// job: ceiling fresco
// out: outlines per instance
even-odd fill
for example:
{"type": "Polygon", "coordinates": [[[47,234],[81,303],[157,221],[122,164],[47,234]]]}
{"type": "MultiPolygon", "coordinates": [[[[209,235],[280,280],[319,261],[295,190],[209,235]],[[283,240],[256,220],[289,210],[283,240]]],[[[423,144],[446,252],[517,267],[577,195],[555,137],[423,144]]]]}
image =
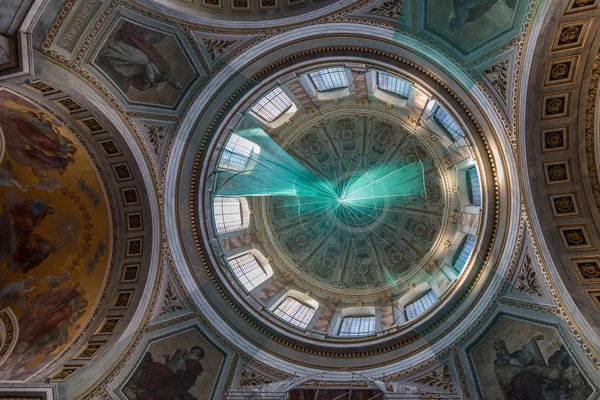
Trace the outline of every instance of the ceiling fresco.
{"type": "Polygon", "coordinates": [[[355,206],[333,211],[316,199],[297,197],[265,197],[261,208],[267,216],[267,233],[273,237],[279,249],[290,259],[300,275],[308,274],[316,282],[326,283],[329,290],[365,289],[373,287],[397,284],[399,280],[407,280],[429,260],[444,229],[443,225],[446,218],[446,184],[438,168],[437,156],[414,135],[394,122],[358,113],[351,117],[331,117],[308,127],[283,144],[283,148],[297,160],[324,179],[336,183],[341,192],[347,186],[345,202],[357,197],[355,206]],[[422,166],[416,177],[407,171],[390,182],[393,168],[402,168],[416,163],[422,166]],[[417,188],[418,196],[410,191],[411,178],[425,183],[417,188]],[[384,168],[386,172],[378,174],[378,168],[384,168]],[[361,178],[369,182],[360,183],[361,178]]]}
{"type": "Polygon", "coordinates": [[[3,89],[0,93],[0,134],[4,148],[0,165],[2,209],[1,213],[0,282],[0,309],[7,308],[19,319],[15,346],[9,354],[3,354],[0,372],[0,380],[22,380],[36,373],[68,344],[88,319],[102,287],[110,253],[110,220],[102,186],[85,150],[65,127],[57,123],[48,113],[29,101],[3,89]]]}
{"type": "Polygon", "coordinates": [[[107,39],[98,51],[94,62],[97,66],[131,103],[147,103],[165,106],[174,107],[196,75],[195,71],[178,40],[175,35],[163,32],[123,19],[118,22],[107,35],[107,39]]]}

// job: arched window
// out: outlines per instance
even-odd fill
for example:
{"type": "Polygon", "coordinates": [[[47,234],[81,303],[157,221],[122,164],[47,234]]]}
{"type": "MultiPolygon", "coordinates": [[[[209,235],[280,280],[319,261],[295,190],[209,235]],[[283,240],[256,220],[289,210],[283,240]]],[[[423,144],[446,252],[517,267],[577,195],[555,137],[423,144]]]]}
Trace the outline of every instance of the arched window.
{"type": "Polygon", "coordinates": [[[457,141],[465,136],[458,124],[455,120],[448,112],[438,105],[434,113],[434,118],[444,129],[447,133],[452,139],[452,140],[457,141]]]}
{"type": "Polygon", "coordinates": [[[273,122],[292,106],[292,101],[281,88],[277,87],[259,100],[251,109],[256,114],[269,123],[273,122]]]}
{"type": "Polygon", "coordinates": [[[269,278],[272,274],[272,268],[265,268],[260,264],[255,255],[249,252],[233,257],[228,260],[231,270],[243,286],[249,291],[255,288],[269,278]]]}
{"type": "Polygon", "coordinates": [[[476,167],[473,166],[467,170],[467,187],[468,191],[469,199],[472,204],[476,206],[481,206],[481,193],[480,182],[478,174],[476,167]]]}
{"type": "Polygon", "coordinates": [[[466,235],[461,244],[458,248],[454,256],[453,261],[454,266],[457,271],[461,271],[464,267],[474,247],[476,239],[475,235],[466,235]]]}
{"type": "Polygon", "coordinates": [[[250,157],[252,153],[256,154],[260,153],[260,146],[251,141],[244,138],[236,134],[232,134],[226,144],[225,148],[222,153],[219,164],[219,168],[237,171],[244,171],[247,167],[250,161],[250,157]]]}
{"type": "Polygon", "coordinates": [[[341,67],[332,67],[323,69],[309,73],[311,79],[317,90],[321,92],[343,88],[348,86],[348,82],[345,68],[341,67]]]}
{"type": "Polygon", "coordinates": [[[413,319],[425,312],[428,309],[436,302],[438,301],[437,295],[431,290],[409,304],[405,307],[407,319],[413,319]]]}
{"type": "Polygon", "coordinates": [[[408,81],[399,77],[388,74],[382,72],[378,72],[378,87],[382,90],[388,92],[407,98],[409,97],[412,84],[408,81]]]}
{"type": "Polygon", "coordinates": [[[376,326],[375,315],[369,315],[367,316],[347,316],[343,318],[341,326],[339,332],[339,336],[360,336],[369,335],[375,333],[376,326]]]}
{"type": "Polygon", "coordinates": [[[247,200],[243,197],[230,197],[216,196],[214,198],[214,202],[213,206],[216,230],[218,234],[244,229],[248,227],[249,223],[249,218],[250,212],[247,200]]]}
{"type": "Polygon", "coordinates": [[[289,323],[301,329],[305,329],[315,313],[315,308],[309,306],[299,301],[293,297],[287,296],[275,309],[273,313],[280,318],[289,323]]]}

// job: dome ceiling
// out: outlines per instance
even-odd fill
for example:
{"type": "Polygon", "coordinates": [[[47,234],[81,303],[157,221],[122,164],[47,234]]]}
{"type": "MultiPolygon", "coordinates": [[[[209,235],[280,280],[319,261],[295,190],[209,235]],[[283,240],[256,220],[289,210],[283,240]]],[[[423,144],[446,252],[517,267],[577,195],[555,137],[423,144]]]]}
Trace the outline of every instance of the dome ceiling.
{"type": "Polygon", "coordinates": [[[316,119],[312,124],[305,123],[301,129],[287,134],[291,137],[281,144],[285,150],[325,182],[329,182],[334,193],[333,198],[289,197],[265,197],[259,210],[265,221],[265,233],[297,276],[338,295],[357,294],[389,290],[401,281],[407,281],[431,259],[444,233],[444,224],[447,218],[447,193],[446,184],[441,175],[438,157],[415,135],[395,121],[377,115],[365,109],[345,109],[342,115],[316,119]]]}

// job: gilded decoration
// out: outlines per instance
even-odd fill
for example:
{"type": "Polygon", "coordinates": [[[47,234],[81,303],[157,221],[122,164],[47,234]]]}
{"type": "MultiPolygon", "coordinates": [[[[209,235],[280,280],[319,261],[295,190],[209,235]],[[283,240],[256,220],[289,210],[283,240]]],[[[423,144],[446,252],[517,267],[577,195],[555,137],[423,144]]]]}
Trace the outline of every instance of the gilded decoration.
{"type": "Polygon", "coordinates": [[[550,181],[557,181],[564,180],[566,177],[566,168],[562,165],[554,165],[548,168],[548,175],[550,179],[550,181]]]}
{"type": "Polygon", "coordinates": [[[114,333],[116,330],[121,321],[122,317],[106,317],[98,329],[95,334],[99,335],[110,334],[114,333]]]}
{"type": "Polygon", "coordinates": [[[584,20],[567,22],[560,24],[556,32],[552,48],[553,52],[566,50],[580,47],[584,44],[592,19],[588,19],[584,20]]]}
{"type": "Polygon", "coordinates": [[[65,98],[55,99],[51,100],[56,104],[62,109],[69,114],[73,114],[85,111],[85,108],[76,101],[70,96],[65,98]]]}
{"type": "Polygon", "coordinates": [[[574,212],[575,204],[573,200],[570,196],[566,196],[564,197],[558,197],[553,199],[555,207],[557,211],[557,214],[566,214],[574,212]]]}
{"type": "Polygon", "coordinates": [[[567,77],[569,73],[569,71],[571,67],[571,63],[569,62],[565,62],[563,63],[558,63],[553,65],[551,71],[550,70],[551,81],[563,79],[567,77]]]}
{"type": "Polygon", "coordinates": [[[568,143],[569,135],[568,137],[569,127],[567,126],[563,126],[559,127],[555,127],[541,130],[542,147],[542,151],[546,152],[549,151],[553,151],[566,150],[568,147],[568,143]]]}
{"type": "Polygon", "coordinates": [[[569,168],[569,164],[565,161],[555,161],[555,162],[544,163],[544,167],[546,178],[546,182],[548,185],[552,185],[571,181],[571,177],[569,168]]]}
{"type": "Polygon", "coordinates": [[[586,11],[594,9],[598,6],[598,0],[570,0],[570,1],[564,14],[569,14],[573,13],[586,11]]]}
{"type": "Polygon", "coordinates": [[[570,261],[574,271],[578,278],[581,284],[595,284],[600,283],[600,258],[596,256],[592,257],[585,257],[571,258],[570,261]]]}
{"type": "Polygon", "coordinates": [[[260,386],[274,382],[273,380],[259,373],[252,369],[246,368],[242,372],[239,377],[238,386],[260,386]]]}
{"type": "Polygon", "coordinates": [[[60,92],[60,91],[48,83],[42,80],[37,79],[33,80],[26,81],[22,86],[40,95],[45,96],[55,94],[60,92]]]}
{"type": "Polygon", "coordinates": [[[484,69],[484,73],[487,77],[494,88],[500,95],[503,100],[506,101],[508,92],[508,71],[510,59],[504,61],[496,64],[485,70],[484,69]]]}
{"type": "Polygon", "coordinates": [[[588,290],[586,291],[589,297],[594,304],[596,308],[600,311],[600,290],[588,290]]]}
{"type": "Polygon", "coordinates": [[[563,135],[559,132],[550,132],[546,134],[545,139],[546,147],[548,148],[552,148],[563,147],[564,145],[564,139],[563,135]]]}
{"type": "Polygon", "coordinates": [[[568,244],[571,245],[577,245],[586,244],[586,241],[584,236],[581,230],[565,230],[564,233],[566,239],[568,244]]]}
{"type": "Polygon", "coordinates": [[[560,46],[570,44],[577,42],[581,34],[583,28],[581,24],[576,26],[571,26],[567,28],[562,31],[559,37],[558,45],[560,46]]]}
{"type": "Polygon", "coordinates": [[[85,129],[88,133],[92,135],[106,132],[106,131],[100,122],[94,117],[86,117],[88,118],[83,118],[78,120],[78,121],[85,129]]]}
{"type": "Polygon", "coordinates": [[[140,266],[139,264],[136,264],[132,265],[125,265],[123,273],[122,280],[120,280],[124,283],[133,283],[137,281],[140,266]]]}
{"type": "Polygon", "coordinates": [[[549,100],[546,104],[546,113],[549,115],[564,113],[565,107],[565,103],[563,98],[556,98],[549,100]]]}
{"type": "Polygon", "coordinates": [[[527,254],[524,259],[522,268],[517,280],[517,288],[523,292],[529,294],[534,294],[542,297],[542,293],[540,291],[540,286],[538,282],[535,267],[533,266],[531,257],[527,254]]]}
{"type": "Polygon", "coordinates": [[[580,249],[593,249],[594,246],[589,237],[587,230],[584,226],[577,226],[573,227],[569,226],[561,226],[563,227],[558,227],[564,246],[567,251],[579,250],[580,249]]]}
{"type": "Polygon", "coordinates": [[[70,367],[64,367],[58,372],[53,375],[52,374],[51,380],[54,381],[58,381],[58,382],[66,380],[68,378],[80,368],[79,366],[72,366],[74,367],[68,366],[70,367]]]}

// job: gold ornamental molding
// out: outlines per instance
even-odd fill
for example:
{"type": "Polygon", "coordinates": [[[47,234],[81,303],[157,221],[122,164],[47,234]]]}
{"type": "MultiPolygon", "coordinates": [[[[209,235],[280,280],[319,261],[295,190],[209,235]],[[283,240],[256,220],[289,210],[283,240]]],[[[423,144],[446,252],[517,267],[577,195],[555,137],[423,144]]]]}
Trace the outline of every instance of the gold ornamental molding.
{"type": "Polygon", "coordinates": [[[600,100],[598,94],[598,89],[600,77],[600,52],[596,54],[594,62],[589,85],[585,115],[585,141],[586,163],[589,173],[589,177],[594,199],[597,207],[600,211],[600,182],[599,173],[596,162],[596,147],[599,145],[596,142],[596,135],[598,128],[595,124],[598,103],[600,100]]]}

